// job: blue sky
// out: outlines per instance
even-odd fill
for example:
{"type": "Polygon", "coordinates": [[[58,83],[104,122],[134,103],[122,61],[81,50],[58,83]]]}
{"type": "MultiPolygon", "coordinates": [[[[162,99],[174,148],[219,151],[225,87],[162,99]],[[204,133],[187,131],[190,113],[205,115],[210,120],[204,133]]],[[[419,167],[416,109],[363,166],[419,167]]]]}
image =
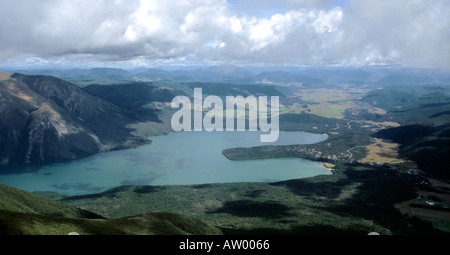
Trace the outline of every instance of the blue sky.
{"type": "Polygon", "coordinates": [[[448,68],[450,63],[450,2],[446,0],[395,0],[389,1],[365,0],[188,0],[163,1],[159,0],[44,0],[40,1],[26,0],[1,0],[0,5],[0,66],[72,65],[77,66],[141,66],[164,65],[212,65],[223,64],[246,65],[328,65],[351,66],[386,65],[448,68]]]}
{"type": "Polygon", "coordinates": [[[345,8],[349,1],[350,0],[336,0],[333,2],[333,6],[339,6],[345,8]]]}

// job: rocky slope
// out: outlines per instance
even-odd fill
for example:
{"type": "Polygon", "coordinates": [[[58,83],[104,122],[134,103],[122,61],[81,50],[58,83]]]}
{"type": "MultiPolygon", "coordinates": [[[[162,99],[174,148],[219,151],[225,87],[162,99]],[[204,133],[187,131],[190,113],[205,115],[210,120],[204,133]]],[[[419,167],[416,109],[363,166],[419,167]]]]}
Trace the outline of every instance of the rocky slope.
{"type": "Polygon", "coordinates": [[[78,158],[102,151],[138,146],[149,142],[146,138],[137,136],[131,132],[135,131],[126,127],[128,125],[142,121],[131,112],[109,102],[99,97],[90,94],[70,83],[57,78],[46,76],[33,76],[0,72],[0,165],[7,166],[29,164],[39,164],[63,161],[78,158]]]}

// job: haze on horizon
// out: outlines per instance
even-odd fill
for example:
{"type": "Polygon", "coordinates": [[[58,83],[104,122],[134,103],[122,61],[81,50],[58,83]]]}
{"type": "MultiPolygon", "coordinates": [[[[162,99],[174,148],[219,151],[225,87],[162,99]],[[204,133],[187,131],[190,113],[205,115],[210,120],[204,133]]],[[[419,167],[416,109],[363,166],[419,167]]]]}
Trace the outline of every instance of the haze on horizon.
{"type": "Polygon", "coordinates": [[[260,0],[191,0],[162,1],[152,0],[98,0],[94,1],[80,0],[1,0],[0,5],[0,66],[104,66],[113,67],[189,65],[306,65],[363,66],[377,65],[440,68],[448,69],[450,65],[450,2],[446,0],[398,0],[390,1],[368,0],[284,0],[280,1],[260,0]]]}

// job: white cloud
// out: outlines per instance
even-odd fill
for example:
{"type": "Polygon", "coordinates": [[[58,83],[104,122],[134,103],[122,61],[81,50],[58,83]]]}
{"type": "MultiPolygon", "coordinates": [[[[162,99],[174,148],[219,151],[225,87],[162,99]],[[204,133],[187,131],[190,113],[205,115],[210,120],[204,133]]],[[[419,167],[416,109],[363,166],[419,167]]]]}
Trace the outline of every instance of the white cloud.
{"type": "Polygon", "coordinates": [[[242,31],[243,29],[242,23],[240,19],[234,16],[229,19],[231,30],[234,33],[238,33],[242,31]]]}
{"type": "Polygon", "coordinates": [[[349,0],[345,7],[335,7],[335,0],[234,1],[230,3],[224,0],[167,1],[147,0],[108,1],[104,0],[45,0],[41,1],[11,0],[1,0],[0,5],[0,63],[12,63],[29,58],[34,64],[61,61],[80,63],[84,58],[87,62],[124,61],[128,63],[170,63],[178,61],[207,62],[230,62],[248,64],[358,64],[382,63],[433,66],[450,66],[450,20],[450,8],[447,0],[403,0],[389,1],[367,0],[349,0]]]}
{"type": "Polygon", "coordinates": [[[353,1],[346,10],[342,24],[340,41],[334,46],[332,55],[337,59],[345,62],[354,58],[354,62],[367,64],[379,61],[387,63],[423,66],[450,67],[450,61],[448,57],[450,53],[450,6],[448,1],[444,0],[427,1],[423,0],[404,0],[388,1],[367,0],[363,1],[353,1]]]}

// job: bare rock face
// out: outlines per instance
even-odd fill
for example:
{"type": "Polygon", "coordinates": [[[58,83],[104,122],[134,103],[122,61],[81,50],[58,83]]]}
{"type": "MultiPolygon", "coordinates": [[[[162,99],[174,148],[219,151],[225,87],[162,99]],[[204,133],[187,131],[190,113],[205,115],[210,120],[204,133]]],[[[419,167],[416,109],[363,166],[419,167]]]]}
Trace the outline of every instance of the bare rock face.
{"type": "Polygon", "coordinates": [[[142,145],[149,142],[147,139],[133,135],[131,129],[126,128],[127,125],[139,122],[132,113],[96,96],[91,95],[71,83],[50,76],[30,76],[18,74],[11,74],[0,72],[0,165],[5,166],[28,164],[39,164],[63,161],[86,156],[97,152],[142,145]]]}

